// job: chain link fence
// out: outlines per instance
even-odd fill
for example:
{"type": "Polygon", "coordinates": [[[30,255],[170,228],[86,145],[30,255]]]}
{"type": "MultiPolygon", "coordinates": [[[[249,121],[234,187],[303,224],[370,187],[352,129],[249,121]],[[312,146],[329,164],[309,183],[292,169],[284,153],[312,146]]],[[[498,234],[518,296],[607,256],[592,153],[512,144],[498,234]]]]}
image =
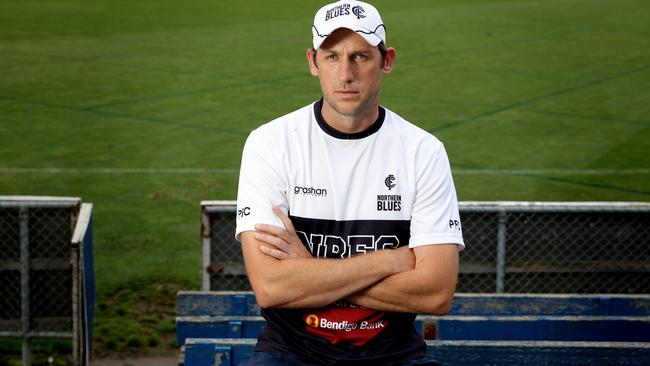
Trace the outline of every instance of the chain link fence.
{"type": "Polygon", "coordinates": [[[15,208],[0,210],[0,284],[0,320],[0,329],[18,331],[21,329],[20,320],[21,309],[20,300],[20,229],[19,210],[15,208]],[[14,320],[13,325],[11,320],[14,320]]]}
{"type": "MultiPolygon", "coordinates": [[[[80,292],[78,288],[81,281],[79,249],[84,245],[74,239],[75,230],[86,232],[85,227],[81,228],[77,225],[81,210],[87,211],[89,217],[92,206],[87,207],[77,198],[29,197],[0,197],[0,336],[23,338],[23,365],[30,365],[29,342],[30,338],[71,338],[75,343],[81,341],[74,335],[79,334],[84,320],[76,315],[82,314],[75,298],[80,292]]],[[[75,359],[74,365],[80,364],[78,357],[70,357],[75,359]]]]}
{"type": "MultiPolygon", "coordinates": [[[[650,293],[650,203],[552,203],[530,202],[460,202],[460,211],[466,249],[460,255],[460,269],[457,292],[542,293],[650,293]]],[[[207,201],[202,203],[202,227],[203,247],[202,290],[250,290],[239,244],[234,238],[236,204],[232,201],[207,201]]]]}

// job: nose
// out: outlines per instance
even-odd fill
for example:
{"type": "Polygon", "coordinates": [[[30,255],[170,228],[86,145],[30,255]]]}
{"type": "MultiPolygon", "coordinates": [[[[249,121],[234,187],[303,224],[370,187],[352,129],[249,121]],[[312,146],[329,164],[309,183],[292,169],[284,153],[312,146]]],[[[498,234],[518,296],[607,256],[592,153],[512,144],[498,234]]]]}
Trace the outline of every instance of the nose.
{"type": "Polygon", "coordinates": [[[339,64],[339,68],[338,73],[339,81],[346,84],[354,80],[354,63],[347,58],[342,58],[342,60],[339,64]]]}

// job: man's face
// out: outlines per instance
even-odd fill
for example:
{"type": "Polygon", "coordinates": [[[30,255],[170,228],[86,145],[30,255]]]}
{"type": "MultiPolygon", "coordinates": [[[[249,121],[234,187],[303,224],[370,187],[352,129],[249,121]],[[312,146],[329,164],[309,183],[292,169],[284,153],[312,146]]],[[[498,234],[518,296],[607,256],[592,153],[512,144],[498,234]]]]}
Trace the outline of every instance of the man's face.
{"type": "Polygon", "coordinates": [[[376,114],[376,108],[379,102],[379,95],[382,76],[390,72],[395,51],[390,48],[385,61],[382,66],[382,56],[377,47],[369,45],[360,35],[348,29],[342,28],[332,33],[317,51],[315,64],[311,56],[311,51],[308,55],[312,75],[319,77],[324,99],[324,115],[332,113],[348,117],[362,117],[368,114],[376,114]]]}

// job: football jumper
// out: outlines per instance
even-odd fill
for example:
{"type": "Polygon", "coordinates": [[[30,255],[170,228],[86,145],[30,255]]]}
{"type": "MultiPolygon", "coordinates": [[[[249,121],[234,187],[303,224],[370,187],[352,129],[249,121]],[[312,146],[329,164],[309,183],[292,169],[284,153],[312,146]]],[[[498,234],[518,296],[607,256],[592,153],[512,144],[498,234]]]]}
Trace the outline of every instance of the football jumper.
{"type": "MultiPolygon", "coordinates": [[[[424,245],[456,243],[461,251],[464,247],[456,195],[447,156],[442,143],[429,133],[411,124],[389,110],[379,106],[379,118],[368,130],[353,134],[345,134],[328,127],[321,114],[322,99],[317,102],[268,123],[251,132],[244,147],[238,191],[236,239],[242,232],[253,230],[256,223],[264,223],[283,227],[282,223],[272,212],[272,205],[278,206],[288,213],[301,240],[315,258],[346,258],[371,251],[396,248],[407,245],[411,248],[424,245]]],[[[423,355],[426,345],[412,325],[416,314],[384,312],[363,308],[342,300],[320,309],[261,309],[268,324],[259,337],[256,349],[262,351],[290,353],[306,364],[334,364],[357,360],[384,365],[423,355]]]]}

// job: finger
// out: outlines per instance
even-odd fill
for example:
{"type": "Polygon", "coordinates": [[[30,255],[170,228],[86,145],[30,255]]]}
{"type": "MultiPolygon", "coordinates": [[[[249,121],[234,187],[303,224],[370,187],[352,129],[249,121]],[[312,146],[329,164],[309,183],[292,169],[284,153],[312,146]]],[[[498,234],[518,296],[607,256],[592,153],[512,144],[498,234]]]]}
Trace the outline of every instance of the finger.
{"type": "Polygon", "coordinates": [[[280,250],[274,249],[270,247],[262,245],[259,249],[262,253],[274,258],[279,259],[279,260],[286,259],[288,258],[288,254],[280,250]]]}
{"type": "Polygon", "coordinates": [[[278,206],[273,206],[273,212],[278,216],[285,226],[286,230],[289,231],[295,231],[294,227],[291,220],[290,219],[278,206]]]}
{"type": "Polygon", "coordinates": [[[256,231],[268,233],[274,235],[281,235],[285,233],[285,229],[274,225],[264,224],[256,224],[255,227],[256,231]]]}
{"type": "Polygon", "coordinates": [[[280,250],[285,252],[289,252],[290,247],[288,243],[282,239],[272,235],[268,235],[263,233],[254,232],[254,236],[257,240],[273,246],[280,250]]]}

